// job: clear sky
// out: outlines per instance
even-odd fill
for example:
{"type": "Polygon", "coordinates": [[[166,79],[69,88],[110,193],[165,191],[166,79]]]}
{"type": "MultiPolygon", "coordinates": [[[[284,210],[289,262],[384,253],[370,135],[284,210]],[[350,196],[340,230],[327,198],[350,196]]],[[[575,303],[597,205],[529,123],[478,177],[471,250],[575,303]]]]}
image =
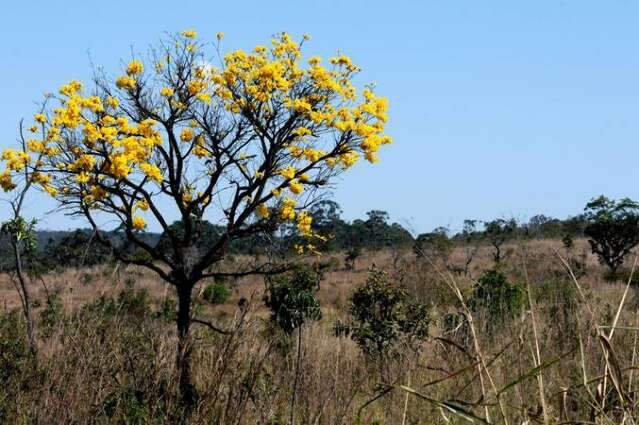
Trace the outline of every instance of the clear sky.
{"type": "MultiPolygon", "coordinates": [[[[0,149],[15,142],[19,118],[30,118],[41,95],[72,79],[88,80],[91,61],[114,72],[133,47],[142,51],[165,33],[195,28],[202,38],[214,39],[216,31],[225,31],[224,48],[249,48],[268,42],[271,35],[284,30],[299,37],[306,32],[312,36],[305,52],[327,56],[340,49],[363,68],[359,82],[376,81],[377,92],[391,99],[389,131],[396,142],[381,153],[381,162],[375,166],[362,162],[343,177],[333,195],[349,219],[360,217],[369,209],[386,209],[394,219],[421,233],[443,224],[458,228],[464,218],[527,217],[540,213],[560,217],[578,214],[589,199],[602,193],[639,199],[639,24],[639,1],[541,1],[362,1],[358,0],[288,1],[41,1],[4,1],[0,18],[0,93],[0,149]]],[[[42,228],[65,229],[82,224],[59,215],[48,215],[41,224],[42,228]]],[[[27,213],[40,217],[51,205],[33,196],[27,213]]]]}

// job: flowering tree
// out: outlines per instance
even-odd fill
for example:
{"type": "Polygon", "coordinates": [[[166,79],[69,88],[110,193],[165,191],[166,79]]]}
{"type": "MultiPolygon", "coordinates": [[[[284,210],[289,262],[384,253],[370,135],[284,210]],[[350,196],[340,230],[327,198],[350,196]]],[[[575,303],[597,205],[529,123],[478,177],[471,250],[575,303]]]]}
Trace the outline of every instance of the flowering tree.
{"type": "MultiPolygon", "coordinates": [[[[23,147],[2,152],[7,169],[0,174],[0,184],[5,191],[13,190],[21,177],[56,199],[62,210],[85,217],[100,241],[111,247],[119,260],[148,267],[176,288],[179,303],[177,316],[179,387],[185,402],[190,403],[194,394],[190,379],[190,356],[189,331],[192,288],[203,278],[221,275],[211,268],[224,257],[231,242],[294,221],[302,234],[312,239],[311,218],[307,210],[322,188],[362,157],[375,163],[378,149],[392,140],[383,133],[387,115],[387,99],[376,96],[370,86],[358,92],[351,80],[360,71],[347,56],[331,57],[325,67],[318,56],[302,62],[301,49],[304,41],[297,43],[285,32],[272,39],[270,47],[258,46],[248,53],[238,49],[223,56],[220,52],[221,32],[208,57],[209,46],[197,39],[195,31],[184,31],[158,43],[145,59],[134,57],[114,81],[99,72],[89,92],[77,80],[60,87],[59,94],[47,96],[23,147]],[[193,249],[200,237],[204,217],[220,217],[226,232],[203,252],[193,249]],[[105,220],[115,221],[123,230],[129,242],[148,255],[133,255],[117,246],[101,232],[105,220]],[[170,252],[158,250],[141,237],[149,222],[159,227],[170,241],[170,252]],[[170,217],[179,219],[181,232],[175,232],[168,223],[170,217]]],[[[311,242],[299,250],[313,249],[311,242]]],[[[265,273],[262,268],[249,273],[265,273]]]]}

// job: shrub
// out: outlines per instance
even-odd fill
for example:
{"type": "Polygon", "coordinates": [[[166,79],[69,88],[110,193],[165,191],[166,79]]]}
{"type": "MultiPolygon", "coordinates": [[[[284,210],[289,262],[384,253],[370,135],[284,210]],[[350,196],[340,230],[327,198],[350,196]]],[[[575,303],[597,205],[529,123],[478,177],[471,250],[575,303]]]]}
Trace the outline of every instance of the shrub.
{"type": "Polygon", "coordinates": [[[80,313],[90,315],[97,315],[105,318],[117,315],[129,315],[138,318],[143,318],[151,311],[148,291],[144,288],[136,290],[131,282],[127,282],[124,289],[118,294],[117,298],[105,295],[101,295],[97,298],[83,307],[80,313]]]}
{"type": "Polygon", "coordinates": [[[52,335],[55,325],[63,319],[64,315],[64,310],[57,293],[53,293],[47,297],[46,307],[40,312],[40,323],[42,336],[46,338],[52,335]]]}
{"type": "Polygon", "coordinates": [[[576,337],[579,325],[577,292],[573,282],[564,277],[549,280],[533,287],[533,291],[534,297],[538,306],[545,311],[548,316],[548,334],[553,336],[559,348],[564,349],[577,342],[576,337]]]}
{"type": "Polygon", "coordinates": [[[24,374],[29,372],[32,355],[28,346],[26,329],[23,322],[19,317],[18,311],[9,313],[0,313],[0,389],[0,423],[13,423],[17,414],[25,406],[20,406],[19,397],[26,388],[21,387],[25,381],[24,374]]]}
{"type": "Polygon", "coordinates": [[[318,275],[308,268],[302,267],[292,272],[291,274],[285,275],[267,285],[267,293],[265,297],[265,304],[271,311],[271,319],[278,324],[286,333],[290,334],[309,320],[321,320],[321,311],[319,303],[315,296],[316,289],[318,288],[318,275]]]}
{"type": "Polygon", "coordinates": [[[449,231],[446,227],[438,227],[429,233],[421,234],[417,237],[413,246],[413,251],[417,257],[427,256],[435,258],[439,258],[446,261],[454,248],[454,244],[448,235],[449,231]]]}
{"type": "Polygon", "coordinates": [[[524,291],[519,285],[510,283],[504,274],[497,270],[493,269],[485,273],[482,277],[478,279],[468,303],[471,310],[486,314],[487,318],[487,327],[490,329],[507,318],[513,317],[520,312],[523,304],[524,296],[524,291]]]}
{"type": "Polygon", "coordinates": [[[571,235],[567,233],[562,238],[562,243],[565,249],[572,249],[574,245],[574,241],[572,236],[571,235]]]}
{"type": "Polygon", "coordinates": [[[397,344],[401,342],[409,344],[423,339],[428,336],[429,314],[427,306],[411,299],[405,288],[390,280],[386,274],[380,271],[373,271],[367,281],[356,289],[352,295],[350,301],[351,305],[350,310],[354,323],[351,329],[351,335],[365,354],[373,356],[384,356],[391,353],[397,344]]]}
{"type": "Polygon", "coordinates": [[[359,246],[352,246],[346,251],[345,264],[345,265],[348,270],[354,270],[355,268],[355,263],[358,257],[359,258],[362,254],[362,248],[359,246]]]}
{"type": "Polygon", "coordinates": [[[160,310],[156,312],[157,317],[167,322],[174,322],[176,319],[176,313],[177,303],[175,299],[170,297],[168,297],[163,300],[160,310]]]}
{"type": "Polygon", "coordinates": [[[224,284],[220,283],[214,283],[206,286],[202,294],[203,299],[212,304],[224,304],[228,300],[230,296],[230,292],[228,288],[224,284]]]}

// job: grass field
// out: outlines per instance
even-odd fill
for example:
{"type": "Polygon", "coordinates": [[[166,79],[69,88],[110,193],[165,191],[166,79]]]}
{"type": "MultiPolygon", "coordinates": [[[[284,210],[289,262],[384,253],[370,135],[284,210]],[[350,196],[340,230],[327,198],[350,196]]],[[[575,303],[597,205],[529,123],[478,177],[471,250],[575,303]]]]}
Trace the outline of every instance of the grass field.
{"type": "MultiPolygon", "coordinates": [[[[569,251],[557,240],[510,242],[500,269],[525,292],[525,306],[516,316],[496,319],[466,307],[475,280],[494,266],[489,246],[480,248],[468,275],[449,272],[442,259],[418,258],[409,249],[365,252],[351,271],[345,267],[343,254],[327,254],[318,259],[328,265],[318,293],[324,318],[303,327],[299,383],[292,420],[299,424],[328,424],[563,423],[634,423],[637,402],[635,373],[639,303],[634,285],[604,280],[605,270],[589,252],[586,241],[579,239],[569,251]],[[419,344],[399,348],[397,355],[381,359],[366,357],[349,336],[334,336],[335,321],[349,322],[349,296],[356,287],[366,281],[371,268],[383,269],[415,297],[430,306],[431,318],[429,337],[419,344]],[[459,319],[451,327],[451,316],[459,319]]],[[[37,363],[27,355],[23,342],[24,328],[18,296],[8,276],[0,277],[0,418],[6,423],[179,423],[185,419],[176,397],[175,352],[175,324],[171,321],[173,290],[143,269],[107,266],[51,273],[34,282],[39,349],[37,363]]],[[[271,323],[262,301],[264,285],[262,278],[252,277],[230,282],[231,296],[223,305],[200,304],[196,315],[230,331],[226,336],[195,324],[193,374],[199,398],[190,423],[253,424],[282,424],[291,422],[291,397],[295,375],[297,333],[288,338],[271,323]],[[249,301],[238,306],[240,298],[249,301]]],[[[464,247],[457,247],[448,263],[463,263],[464,247]]],[[[256,260],[234,257],[234,264],[256,260]]],[[[625,264],[632,267],[633,255],[625,264]]]]}

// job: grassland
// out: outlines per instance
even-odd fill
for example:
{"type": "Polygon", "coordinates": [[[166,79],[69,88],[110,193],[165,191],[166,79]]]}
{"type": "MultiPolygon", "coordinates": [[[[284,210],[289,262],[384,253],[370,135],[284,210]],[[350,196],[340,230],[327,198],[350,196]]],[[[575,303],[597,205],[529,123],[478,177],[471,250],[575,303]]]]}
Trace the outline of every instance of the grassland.
{"type": "MultiPolygon", "coordinates": [[[[416,257],[409,249],[365,252],[352,270],[345,267],[343,254],[325,254],[320,260],[328,265],[318,293],[323,313],[322,320],[304,326],[299,389],[293,417],[296,424],[363,424],[528,423],[634,423],[637,402],[635,370],[639,321],[639,300],[634,285],[604,279],[605,270],[590,253],[585,240],[578,240],[570,250],[555,240],[510,242],[500,269],[527,294],[523,311],[497,323],[486,315],[465,307],[475,279],[494,266],[489,246],[480,248],[468,274],[450,273],[441,259],[416,257]],[[370,268],[382,269],[431,309],[430,336],[417,347],[405,347],[395,356],[382,359],[367,358],[349,336],[334,336],[335,321],[349,322],[349,296],[355,287],[366,281],[370,268]],[[451,327],[450,317],[465,318],[451,327]]],[[[19,300],[8,276],[0,277],[0,417],[5,423],[179,423],[186,420],[176,397],[175,352],[176,341],[171,288],[143,269],[107,266],[50,273],[34,283],[39,347],[37,359],[30,358],[23,343],[24,329],[19,300]]],[[[224,305],[199,304],[196,315],[230,331],[226,336],[195,324],[194,379],[200,399],[189,421],[195,424],[290,424],[290,405],[296,364],[295,336],[287,337],[268,320],[268,312],[262,304],[264,285],[262,278],[248,277],[229,283],[233,294],[224,305]]],[[[464,247],[457,247],[448,263],[463,263],[464,247]]],[[[254,258],[239,257],[226,260],[229,268],[254,258]]]]}

